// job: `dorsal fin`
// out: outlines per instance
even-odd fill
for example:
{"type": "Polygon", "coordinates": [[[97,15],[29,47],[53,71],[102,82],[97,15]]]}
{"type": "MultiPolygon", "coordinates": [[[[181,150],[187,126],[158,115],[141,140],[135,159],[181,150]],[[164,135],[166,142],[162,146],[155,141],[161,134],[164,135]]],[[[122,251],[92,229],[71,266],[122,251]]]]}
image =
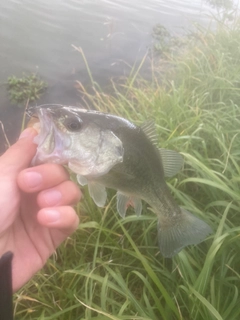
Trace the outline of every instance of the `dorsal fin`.
{"type": "Polygon", "coordinates": [[[147,121],[143,123],[140,127],[148,138],[149,138],[152,143],[156,146],[158,142],[158,137],[156,131],[154,120],[147,120],[147,121]]]}
{"type": "Polygon", "coordinates": [[[172,150],[163,149],[159,149],[159,150],[161,156],[164,173],[165,177],[171,177],[178,173],[182,167],[183,165],[183,156],[177,152],[172,150]]]}

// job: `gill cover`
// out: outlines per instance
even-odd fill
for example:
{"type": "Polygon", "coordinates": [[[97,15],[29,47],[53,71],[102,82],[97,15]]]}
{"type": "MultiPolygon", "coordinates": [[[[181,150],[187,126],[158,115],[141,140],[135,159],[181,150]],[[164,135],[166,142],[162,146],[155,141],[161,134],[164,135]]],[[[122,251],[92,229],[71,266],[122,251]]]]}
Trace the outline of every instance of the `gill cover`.
{"type": "Polygon", "coordinates": [[[89,115],[89,120],[87,110],[79,109],[73,109],[62,106],[57,106],[49,106],[37,107],[35,110],[40,121],[40,130],[39,134],[35,139],[35,143],[38,144],[37,151],[32,163],[35,165],[40,163],[49,162],[68,165],[72,171],[82,176],[95,177],[106,174],[112,167],[118,163],[123,161],[123,157],[124,151],[122,142],[112,131],[102,127],[91,121],[91,115],[89,115]],[[81,117],[84,113],[85,117],[81,117]]]}

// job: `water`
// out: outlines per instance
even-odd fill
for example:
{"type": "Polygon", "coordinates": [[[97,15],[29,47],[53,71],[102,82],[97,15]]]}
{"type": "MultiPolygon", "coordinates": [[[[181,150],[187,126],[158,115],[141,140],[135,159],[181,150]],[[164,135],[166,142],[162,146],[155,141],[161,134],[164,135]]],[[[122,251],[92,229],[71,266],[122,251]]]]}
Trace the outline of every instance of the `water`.
{"type": "MultiPolygon", "coordinates": [[[[187,0],[69,0],[0,0],[0,41],[1,45],[0,56],[0,83],[4,83],[10,75],[20,76],[24,72],[37,72],[48,84],[48,91],[38,103],[48,103],[79,104],[80,99],[79,94],[74,87],[75,80],[80,80],[86,87],[90,82],[84,62],[79,52],[73,49],[72,45],[82,48],[88,61],[94,79],[102,85],[107,84],[110,78],[126,75],[129,71],[127,64],[132,65],[143,57],[152,43],[151,31],[154,25],[160,23],[174,34],[181,33],[185,30],[191,28],[193,23],[208,24],[211,9],[205,1],[197,0],[193,1],[187,0]]],[[[19,133],[22,119],[22,110],[11,105],[8,99],[5,86],[0,86],[0,119],[4,124],[6,133],[12,143],[19,133]]],[[[4,151],[5,145],[3,135],[0,131],[0,152],[4,151]]]]}

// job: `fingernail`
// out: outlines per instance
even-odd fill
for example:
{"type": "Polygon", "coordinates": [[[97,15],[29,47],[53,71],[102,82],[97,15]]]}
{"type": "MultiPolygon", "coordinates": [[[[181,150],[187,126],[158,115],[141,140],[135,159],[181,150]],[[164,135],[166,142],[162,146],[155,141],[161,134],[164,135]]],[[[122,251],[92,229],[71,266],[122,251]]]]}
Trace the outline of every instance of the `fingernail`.
{"type": "Polygon", "coordinates": [[[24,138],[35,135],[36,134],[36,130],[35,130],[32,128],[28,128],[23,131],[22,132],[19,137],[19,140],[23,138],[24,138]]]}
{"type": "Polygon", "coordinates": [[[52,209],[45,209],[44,212],[45,218],[45,222],[50,223],[57,222],[60,218],[60,212],[56,210],[52,209]]]}
{"type": "Polygon", "coordinates": [[[24,178],[25,182],[29,188],[34,188],[38,186],[42,183],[42,178],[41,174],[40,174],[37,172],[29,171],[24,173],[24,178]]]}
{"type": "Polygon", "coordinates": [[[60,192],[56,190],[48,190],[43,193],[43,196],[44,200],[48,206],[51,206],[59,204],[60,200],[62,199],[62,195],[61,192],[60,192]]]}

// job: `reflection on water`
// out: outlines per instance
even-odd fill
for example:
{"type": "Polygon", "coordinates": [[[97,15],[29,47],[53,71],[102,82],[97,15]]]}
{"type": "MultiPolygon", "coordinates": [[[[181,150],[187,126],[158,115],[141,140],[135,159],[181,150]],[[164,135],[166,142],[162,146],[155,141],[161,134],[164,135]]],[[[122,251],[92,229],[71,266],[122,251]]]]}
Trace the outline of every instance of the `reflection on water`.
{"type": "Polygon", "coordinates": [[[218,9],[222,8],[221,9],[231,10],[233,9],[235,4],[233,0],[206,0],[207,4],[208,3],[213,7],[218,9]]]}
{"type": "MultiPolygon", "coordinates": [[[[125,62],[132,65],[143,57],[152,42],[151,33],[154,25],[159,23],[175,34],[183,31],[191,26],[192,22],[207,23],[208,19],[209,7],[205,1],[177,0],[83,0],[34,0],[0,0],[0,41],[1,45],[0,58],[1,71],[0,76],[0,83],[4,82],[10,74],[19,76],[24,72],[37,72],[49,85],[47,94],[41,102],[75,104],[79,103],[80,99],[74,87],[74,82],[77,78],[85,85],[89,85],[89,78],[83,60],[78,52],[73,49],[72,44],[83,49],[86,56],[94,79],[102,85],[106,84],[110,78],[126,74],[130,71],[125,62]]],[[[7,97],[5,87],[0,86],[0,120],[4,122],[7,134],[13,142],[21,125],[21,110],[11,107],[7,97]]]]}

